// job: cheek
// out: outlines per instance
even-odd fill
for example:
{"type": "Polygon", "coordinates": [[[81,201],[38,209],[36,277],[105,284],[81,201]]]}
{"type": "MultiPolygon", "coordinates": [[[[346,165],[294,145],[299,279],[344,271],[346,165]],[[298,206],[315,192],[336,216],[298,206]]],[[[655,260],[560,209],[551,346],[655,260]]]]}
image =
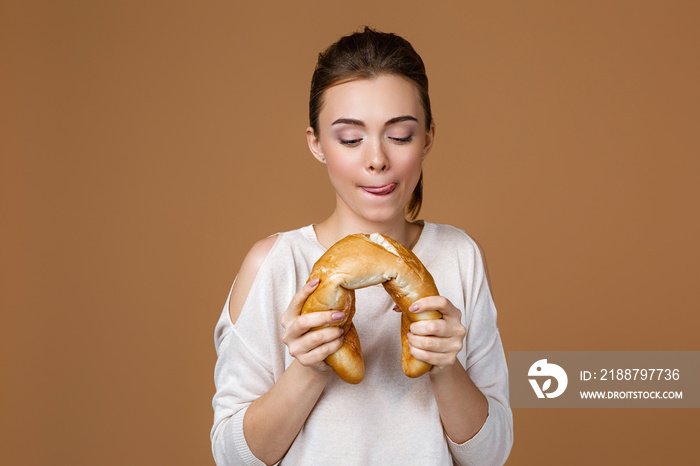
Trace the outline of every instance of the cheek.
{"type": "Polygon", "coordinates": [[[405,169],[405,176],[408,184],[407,188],[407,196],[410,190],[411,195],[419,181],[422,171],[422,167],[421,158],[418,158],[418,160],[412,160],[406,164],[405,169]]]}
{"type": "Polygon", "coordinates": [[[336,172],[345,172],[349,170],[351,166],[349,159],[341,154],[332,153],[327,156],[327,162],[329,170],[336,172]]]}
{"type": "Polygon", "coordinates": [[[396,167],[402,174],[408,178],[413,180],[415,178],[416,183],[421,173],[422,167],[422,157],[411,156],[399,159],[396,167]]]}
{"type": "Polygon", "coordinates": [[[344,181],[350,180],[352,178],[355,171],[352,164],[345,158],[341,157],[330,157],[327,161],[327,167],[329,176],[331,180],[344,181]]]}

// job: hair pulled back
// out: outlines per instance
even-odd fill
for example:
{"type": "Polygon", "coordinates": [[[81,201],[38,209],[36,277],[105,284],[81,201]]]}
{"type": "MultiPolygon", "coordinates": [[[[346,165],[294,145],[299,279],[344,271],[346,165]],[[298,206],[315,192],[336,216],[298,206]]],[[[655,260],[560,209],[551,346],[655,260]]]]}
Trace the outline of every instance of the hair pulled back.
{"type": "MultiPolygon", "coordinates": [[[[433,121],[428,90],[428,80],[423,61],[409,42],[396,34],[380,32],[365,26],[363,31],[354,33],[343,37],[319,54],[311,85],[309,107],[309,115],[310,125],[318,137],[319,133],[318,119],[323,102],[324,92],[329,88],[342,83],[359,79],[371,79],[387,74],[403,77],[414,84],[419,94],[424,111],[426,131],[428,131],[433,121]]],[[[406,213],[412,220],[416,218],[422,206],[423,184],[423,172],[406,207],[406,213]]]]}

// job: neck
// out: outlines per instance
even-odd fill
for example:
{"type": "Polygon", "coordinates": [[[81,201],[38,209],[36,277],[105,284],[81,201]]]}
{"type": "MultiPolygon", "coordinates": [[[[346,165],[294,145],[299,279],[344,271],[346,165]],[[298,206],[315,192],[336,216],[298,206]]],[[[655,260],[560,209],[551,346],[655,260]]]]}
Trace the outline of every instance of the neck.
{"type": "Polygon", "coordinates": [[[320,243],[327,248],[346,236],[351,234],[362,233],[368,234],[375,233],[379,233],[392,238],[409,248],[412,248],[420,235],[421,225],[407,221],[403,215],[386,221],[376,222],[365,219],[360,219],[355,216],[343,215],[336,209],[329,218],[315,226],[316,235],[320,243]]]}

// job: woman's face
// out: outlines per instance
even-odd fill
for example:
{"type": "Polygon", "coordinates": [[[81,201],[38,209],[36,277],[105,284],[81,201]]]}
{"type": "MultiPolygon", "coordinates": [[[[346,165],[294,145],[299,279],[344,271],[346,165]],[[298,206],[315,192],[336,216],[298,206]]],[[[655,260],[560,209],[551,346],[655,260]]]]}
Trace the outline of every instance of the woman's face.
{"type": "Polygon", "coordinates": [[[307,138],[314,157],[327,164],[330,180],[337,194],[337,208],[371,222],[384,222],[404,218],[404,210],[420,177],[422,159],[431,148],[435,127],[426,132],[425,118],[419,94],[414,85],[404,78],[392,75],[382,75],[374,79],[356,80],[337,85],[326,90],[323,97],[323,104],[319,116],[319,135],[315,134],[312,128],[307,128],[307,138]]]}

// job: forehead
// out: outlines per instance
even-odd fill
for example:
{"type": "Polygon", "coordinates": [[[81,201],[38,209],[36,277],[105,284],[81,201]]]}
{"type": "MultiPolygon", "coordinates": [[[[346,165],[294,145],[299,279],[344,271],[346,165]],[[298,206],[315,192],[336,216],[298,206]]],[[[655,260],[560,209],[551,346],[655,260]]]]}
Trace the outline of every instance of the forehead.
{"type": "Polygon", "coordinates": [[[374,121],[382,123],[397,116],[406,115],[415,116],[422,124],[424,119],[422,104],[419,93],[414,84],[402,77],[391,75],[380,75],[379,77],[368,79],[359,79],[346,82],[336,85],[326,90],[323,97],[323,105],[319,116],[322,124],[329,122],[341,117],[355,118],[370,123],[374,121]]]}

